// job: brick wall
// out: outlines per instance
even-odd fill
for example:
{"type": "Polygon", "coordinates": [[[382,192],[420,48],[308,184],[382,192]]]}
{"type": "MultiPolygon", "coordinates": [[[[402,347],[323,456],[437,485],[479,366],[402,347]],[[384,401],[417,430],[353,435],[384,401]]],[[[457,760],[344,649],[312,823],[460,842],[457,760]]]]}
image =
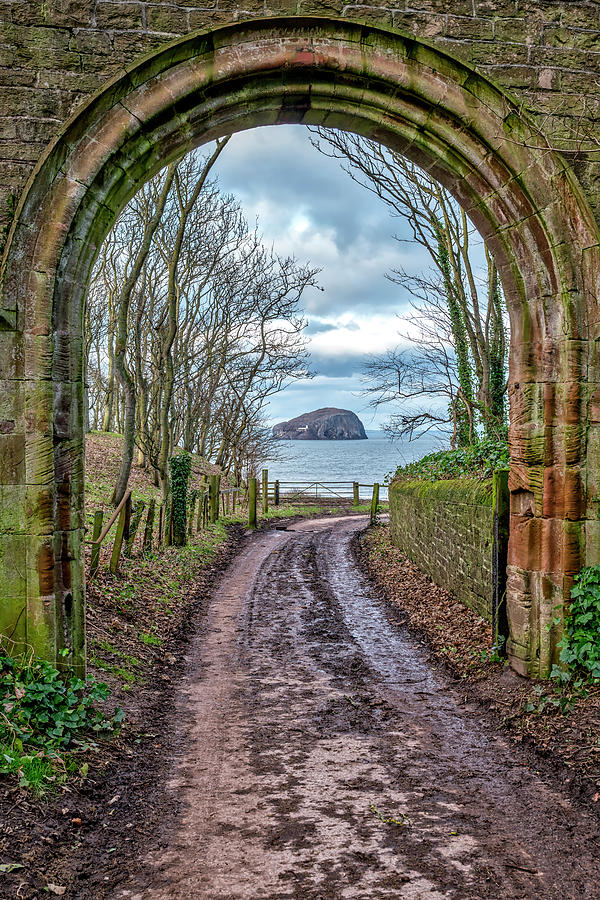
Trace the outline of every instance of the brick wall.
{"type": "Polygon", "coordinates": [[[492,617],[494,516],[492,480],[485,482],[463,479],[437,482],[395,482],[390,485],[390,524],[392,541],[401,551],[435,582],[490,621],[492,617]]]}
{"type": "Polygon", "coordinates": [[[468,63],[522,100],[553,142],[576,152],[569,156],[594,208],[600,209],[600,173],[596,155],[585,152],[597,138],[596,124],[600,109],[600,3],[590,0],[396,0],[388,4],[378,0],[349,4],[337,0],[99,0],[0,0],[0,226],[7,218],[6,199],[12,193],[18,195],[45,146],[60,131],[69,115],[111,76],[141,56],[189,32],[254,17],[274,15],[321,15],[361,20],[410,32],[468,63]]]}

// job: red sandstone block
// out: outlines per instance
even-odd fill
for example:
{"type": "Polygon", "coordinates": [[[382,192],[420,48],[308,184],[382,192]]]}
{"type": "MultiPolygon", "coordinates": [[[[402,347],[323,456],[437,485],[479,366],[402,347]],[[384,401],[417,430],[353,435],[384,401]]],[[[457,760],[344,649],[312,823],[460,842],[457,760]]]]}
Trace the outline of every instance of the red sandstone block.
{"type": "Polygon", "coordinates": [[[562,519],[552,518],[550,519],[541,519],[542,524],[539,537],[541,554],[541,570],[547,573],[560,572],[562,563],[565,546],[565,538],[562,519]]]}
{"type": "Polygon", "coordinates": [[[586,503],[585,489],[579,468],[571,468],[564,470],[555,466],[544,469],[543,496],[543,515],[550,518],[555,517],[577,520],[584,516],[586,503]]]}
{"type": "Polygon", "coordinates": [[[541,566],[542,554],[543,527],[541,519],[535,517],[510,514],[510,536],[508,554],[508,564],[522,569],[539,570],[541,566]]]}

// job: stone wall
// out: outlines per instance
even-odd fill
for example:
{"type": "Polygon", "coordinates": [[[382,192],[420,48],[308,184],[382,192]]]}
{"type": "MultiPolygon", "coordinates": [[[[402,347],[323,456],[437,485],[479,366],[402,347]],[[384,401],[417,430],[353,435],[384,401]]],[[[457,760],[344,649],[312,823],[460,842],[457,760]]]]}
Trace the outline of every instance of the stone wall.
{"type": "Polygon", "coordinates": [[[48,142],[59,133],[69,115],[112,76],[145,54],[187,33],[250,18],[274,15],[320,15],[364,21],[409,32],[473,66],[519,98],[539,119],[540,126],[559,147],[571,149],[571,160],[595,210],[600,207],[600,175],[595,157],[585,153],[597,140],[595,124],[600,106],[600,5],[592,0],[454,0],[375,0],[347,5],[343,0],[174,0],[170,2],[135,0],[0,0],[0,226],[9,220],[9,195],[18,195],[48,142]]]}
{"type": "Polygon", "coordinates": [[[390,525],[392,541],[403,553],[437,584],[447,590],[486,619],[492,621],[493,579],[494,512],[492,482],[461,479],[435,482],[415,481],[411,482],[397,481],[390,484],[390,525]]]}

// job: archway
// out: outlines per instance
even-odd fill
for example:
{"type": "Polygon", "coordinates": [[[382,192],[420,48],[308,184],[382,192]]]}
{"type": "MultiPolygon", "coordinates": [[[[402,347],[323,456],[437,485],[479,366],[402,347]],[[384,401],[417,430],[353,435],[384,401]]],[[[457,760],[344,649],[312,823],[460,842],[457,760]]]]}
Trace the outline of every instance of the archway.
{"type": "Polygon", "coordinates": [[[82,309],[89,273],[107,230],[138,186],[176,156],[208,140],[258,125],[292,122],[336,127],[367,135],[404,153],[452,190],[492,250],[501,276],[511,319],[511,526],[508,599],[511,663],[519,672],[546,673],[551,665],[557,633],[552,623],[555,606],[562,605],[580,565],[600,559],[600,540],[595,503],[600,412],[595,339],[599,333],[596,306],[600,273],[599,232],[577,183],[563,159],[551,150],[507,95],[465,65],[409,36],[348,21],[294,17],[241,23],[179,40],[121,73],[72,118],[38,164],[17,210],[3,265],[1,323],[6,341],[0,376],[5,380],[0,421],[2,516],[0,523],[0,630],[32,645],[38,654],[55,661],[61,646],[70,646],[76,665],[84,665],[82,309]]]}

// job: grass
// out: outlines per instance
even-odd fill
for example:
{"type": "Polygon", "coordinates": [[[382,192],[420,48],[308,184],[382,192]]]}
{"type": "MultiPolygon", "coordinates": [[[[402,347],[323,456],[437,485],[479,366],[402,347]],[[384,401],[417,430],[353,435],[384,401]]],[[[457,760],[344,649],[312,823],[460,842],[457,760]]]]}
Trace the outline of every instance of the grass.
{"type": "Polygon", "coordinates": [[[29,789],[36,797],[41,797],[57,789],[66,781],[68,773],[67,762],[64,756],[57,754],[52,758],[39,751],[33,754],[13,745],[2,743],[0,747],[0,756],[3,761],[3,773],[11,776],[17,780],[20,787],[29,789]]]}
{"type": "Polygon", "coordinates": [[[138,636],[140,640],[143,643],[149,646],[161,646],[163,642],[156,634],[148,633],[140,633],[138,636]]]}

